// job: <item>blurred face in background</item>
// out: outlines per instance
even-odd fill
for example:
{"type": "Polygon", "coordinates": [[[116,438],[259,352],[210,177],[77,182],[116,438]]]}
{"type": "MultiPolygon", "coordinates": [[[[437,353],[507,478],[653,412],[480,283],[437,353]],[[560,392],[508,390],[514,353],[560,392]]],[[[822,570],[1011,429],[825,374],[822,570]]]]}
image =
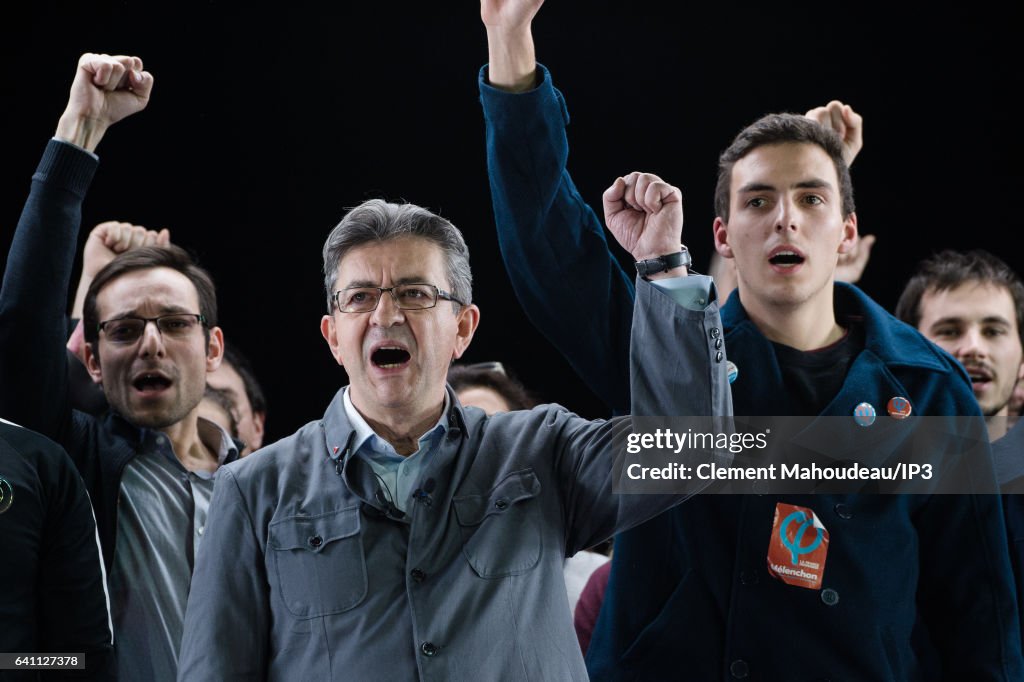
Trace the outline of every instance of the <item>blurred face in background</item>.
{"type": "Polygon", "coordinates": [[[967,370],[975,396],[985,417],[1006,416],[1014,389],[1020,379],[1024,357],[1014,303],[1010,292],[1004,287],[989,283],[970,281],[954,288],[939,291],[934,289],[927,290],[921,298],[918,329],[928,338],[955,357],[967,370]]]}

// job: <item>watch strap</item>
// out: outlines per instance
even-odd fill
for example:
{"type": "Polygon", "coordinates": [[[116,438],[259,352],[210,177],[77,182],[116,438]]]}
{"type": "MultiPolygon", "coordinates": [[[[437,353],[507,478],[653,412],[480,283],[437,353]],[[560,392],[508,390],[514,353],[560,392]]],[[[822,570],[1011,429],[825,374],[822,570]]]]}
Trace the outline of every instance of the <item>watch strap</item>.
{"type": "Polygon", "coordinates": [[[683,266],[688,267],[692,261],[689,251],[684,246],[680,251],[673,253],[660,256],[656,258],[637,261],[635,265],[638,275],[645,278],[650,275],[666,271],[683,266]]]}

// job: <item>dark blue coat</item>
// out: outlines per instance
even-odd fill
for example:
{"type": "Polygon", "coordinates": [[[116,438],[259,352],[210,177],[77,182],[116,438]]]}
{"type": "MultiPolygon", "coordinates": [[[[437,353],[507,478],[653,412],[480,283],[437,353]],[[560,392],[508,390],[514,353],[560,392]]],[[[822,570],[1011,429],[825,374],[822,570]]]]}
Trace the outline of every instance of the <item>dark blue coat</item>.
{"type": "Polygon", "coordinates": [[[1010,553],[1016,584],[1019,615],[1024,613],[1024,419],[1020,419],[1012,429],[1002,438],[992,444],[993,457],[999,481],[1006,493],[1003,497],[1004,510],[1010,553]]]}
{"type": "MultiPolygon", "coordinates": [[[[618,537],[606,600],[586,660],[593,679],[667,680],[680,679],[817,680],[1024,679],[1014,590],[998,496],[717,496],[707,494],[618,537]],[[768,576],[765,557],[776,503],[780,501],[812,508],[832,535],[822,590],[791,587],[768,576]]],[[[566,107],[542,66],[538,88],[516,96],[488,87],[483,69],[480,83],[487,128],[488,165],[500,245],[513,285],[530,318],[567,358],[585,381],[616,411],[628,405],[628,386],[616,368],[626,367],[633,285],[610,252],[600,222],[580,196],[567,172],[566,107]],[[586,283],[579,291],[566,287],[569,282],[586,283]]],[[[978,415],[966,376],[953,359],[880,308],[854,286],[837,285],[836,312],[862,316],[866,338],[841,390],[823,414],[850,416],[858,403],[868,401],[881,411],[892,396],[909,398],[917,415],[978,415]]],[[[723,310],[727,353],[740,369],[733,391],[736,415],[791,415],[772,345],[747,318],[737,295],[723,310]]]]}

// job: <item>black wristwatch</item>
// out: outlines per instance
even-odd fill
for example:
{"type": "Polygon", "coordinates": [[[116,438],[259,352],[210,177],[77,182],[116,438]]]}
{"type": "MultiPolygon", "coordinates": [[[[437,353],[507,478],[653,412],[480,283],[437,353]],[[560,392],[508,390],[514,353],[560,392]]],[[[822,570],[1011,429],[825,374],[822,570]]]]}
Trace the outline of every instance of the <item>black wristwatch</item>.
{"type": "Polygon", "coordinates": [[[635,264],[638,275],[645,279],[650,275],[670,270],[679,267],[688,267],[691,263],[691,257],[689,251],[683,246],[680,251],[675,253],[660,256],[657,258],[638,261],[635,264]]]}

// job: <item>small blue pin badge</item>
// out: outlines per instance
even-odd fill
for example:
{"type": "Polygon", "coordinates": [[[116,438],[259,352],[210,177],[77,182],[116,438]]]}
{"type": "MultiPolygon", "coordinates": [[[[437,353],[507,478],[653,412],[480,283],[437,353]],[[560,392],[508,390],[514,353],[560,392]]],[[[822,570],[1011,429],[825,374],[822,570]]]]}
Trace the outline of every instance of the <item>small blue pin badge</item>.
{"type": "Polygon", "coordinates": [[[869,403],[863,402],[857,405],[853,413],[854,419],[857,424],[865,427],[870,426],[876,421],[876,409],[869,403]]]}
{"type": "Polygon", "coordinates": [[[731,361],[727,361],[726,365],[728,381],[730,384],[734,383],[738,375],[738,369],[735,363],[731,361]]]}

